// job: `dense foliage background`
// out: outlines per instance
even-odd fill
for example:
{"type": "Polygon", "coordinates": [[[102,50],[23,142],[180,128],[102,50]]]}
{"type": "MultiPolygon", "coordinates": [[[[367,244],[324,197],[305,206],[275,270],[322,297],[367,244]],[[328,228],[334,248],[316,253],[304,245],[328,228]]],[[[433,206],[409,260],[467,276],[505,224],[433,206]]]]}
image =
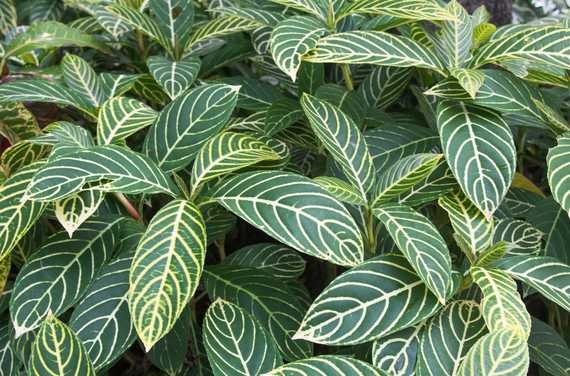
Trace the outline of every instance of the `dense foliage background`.
{"type": "Polygon", "coordinates": [[[0,375],[501,375],[570,375],[570,139],[569,112],[570,26],[564,1],[312,0],[0,0],[0,137],[0,375]]]}

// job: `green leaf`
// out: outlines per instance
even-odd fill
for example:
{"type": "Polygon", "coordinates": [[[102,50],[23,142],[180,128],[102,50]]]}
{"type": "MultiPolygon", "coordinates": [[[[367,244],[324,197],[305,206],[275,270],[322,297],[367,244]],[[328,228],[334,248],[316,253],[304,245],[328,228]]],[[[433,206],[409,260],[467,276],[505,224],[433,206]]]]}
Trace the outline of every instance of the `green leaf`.
{"type": "Polygon", "coordinates": [[[269,33],[278,23],[286,18],[285,15],[276,11],[270,11],[262,9],[252,8],[242,8],[234,6],[223,6],[221,7],[217,7],[213,9],[217,14],[226,15],[230,15],[240,17],[246,19],[253,20],[262,23],[263,25],[270,26],[269,33]]]}
{"type": "Polygon", "coordinates": [[[525,339],[521,337],[511,330],[501,330],[499,331],[490,333],[480,338],[469,350],[458,372],[459,376],[489,375],[497,375],[520,376],[527,375],[529,364],[529,354],[525,339]]]}
{"type": "Polygon", "coordinates": [[[185,93],[192,85],[197,76],[201,66],[201,60],[195,57],[178,62],[171,61],[161,56],[152,56],[147,61],[147,65],[150,73],[161,86],[172,100],[185,93]]]}
{"type": "Polygon", "coordinates": [[[380,375],[379,371],[371,365],[365,362],[345,356],[337,355],[322,355],[286,364],[264,375],[267,376],[279,376],[302,375],[312,376],[315,375],[340,376],[351,375],[380,375]]]}
{"type": "Polygon", "coordinates": [[[326,0],[269,0],[269,1],[307,13],[311,14],[320,18],[324,20],[326,18],[328,9],[327,10],[327,6],[333,2],[326,0]]]}
{"type": "Polygon", "coordinates": [[[532,322],[531,334],[528,340],[530,359],[535,363],[539,364],[545,371],[554,376],[566,376],[570,371],[570,350],[566,342],[555,330],[545,323],[533,317],[532,322]]]}
{"type": "MultiPolygon", "coordinates": [[[[95,369],[100,370],[112,363],[126,351],[136,341],[136,333],[129,313],[127,297],[129,288],[129,270],[133,257],[133,248],[121,249],[119,255],[103,267],[89,287],[73,312],[69,322],[70,327],[85,346],[86,351],[92,362],[95,369]]],[[[141,237],[141,233],[137,232],[129,235],[136,241],[141,237]]]]}
{"type": "Polygon", "coordinates": [[[133,30],[133,28],[127,23],[112,13],[107,10],[104,5],[96,5],[93,10],[93,15],[97,23],[113,36],[114,39],[118,39],[125,34],[133,30]]]}
{"type": "Polygon", "coordinates": [[[451,376],[456,375],[459,368],[468,351],[477,340],[487,332],[482,314],[477,303],[473,301],[460,300],[451,303],[440,313],[429,321],[425,328],[422,338],[418,357],[421,357],[418,361],[425,365],[429,375],[451,376]]]}
{"type": "Polygon", "coordinates": [[[457,183],[455,178],[451,172],[446,161],[442,159],[439,163],[426,178],[419,182],[407,192],[399,196],[397,201],[403,204],[410,206],[417,207],[434,201],[457,188],[457,183]]]}
{"type": "Polygon", "coordinates": [[[2,183],[0,190],[0,260],[4,259],[15,247],[41,215],[45,208],[45,204],[22,199],[29,183],[43,164],[43,162],[37,162],[22,169],[2,183]]]}
{"type": "Polygon", "coordinates": [[[191,33],[194,19],[194,3],[183,0],[161,0],[159,1],[149,1],[149,7],[158,24],[162,29],[164,34],[168,40],[173,51],[177,51],[182,52],[187,43],[191,33]]]}
{"type": "Polygon", "coordinates": [[[385,109],[398,100],[403,92],[407,87],[412,75],[412,70],[407,68],[384,66],[375,67],[372,71],[358,87],[358,91],[364,99],[367,105],[373,107],[381,109],[385,109]]]}
{"type": "Polygon", "coordinates": [[[223,261],[224,264],[251,267],[267,271],[270,274],[277,278],[286,279],[295,279],[301,276],[305,270],[305,260],[295,251],[283,245],[272,243],[260,243],[241,248],[230,255],[223,261]]]}
{"type": "Polygon", "coordinates": [[[288,18],[278,24],[273,30],[271,37],[271,53],[277,66],[290,77],[294,83],[297,77],[297,73],[300,67],[302,57],[313,48],[317,45],[319,38],[327,32],[326,25],[321,21],[309,16],[298,16],[288,18]]]}
{"type": "Polygon", "coordinates": [[[372,357],[372,362],[376,367],[390,375],[402,375],[413,374],[415,368],[420,336],[424,327],[423,322],[415,326],[407,328],[387,336],[381,338],[373,342],[372,357]]]}
{"type": "Polygon", "coordinates": [[[433,154],[426,153],[422,154],[416,154],[405,157],[386,169],[377,179],[376,191],[373,197],[372,203],[372,207],[377,207],[382,204],[389,202],[408,191],[415,185],[429,175],[442,159],[442,154],[433,154]]]}
{"type": "Polygon", "coordinates": [[[29,363],[29,374],[34,376],[47,375],[56,375],[79,374],[89,376],[95,376],[95,372],[83,344],[73,331],[65,324],[51,314],[43,323],[35,339],[29,363]]]}
{"type": "Polygon", "coordinates": [[[553,198],[559,203],[563,209],[570,213],[570,181],[568,181],[568,177],[570,174],[570,159],[568,155],[570,152],[570,133],[566,133],[557,139],[558,145],[549,150],[547,158],[548,174],[547,173],[549,185],[551,189],[553,198]]]}
{"type": "Polygon", "coordinates": [[[485,73],[479,70],[467,69],[457,69],[452,72],[453,76],[457,78],[459,84],[469,95],[474,101],[477,97],[477,93],[483,85],[486,78],[485,73]]]}
{"type": "Polygon", "coordinates": [[[400,250],[405,256],[410,264],[427,286],[443,304],[447,299],[451,280],[451,258],[446,243],[433,224],[423,215],[406,206],[399,204],[385,204],[374,208],[373,213],[384,225],[400,250]]]}
{"type": "Polygon", "coordinates": [[[304,59],[310,62],[317,63],[373,64],[386,66],[409,67],[416,67],[432,69],[437,71],[443,68],[442,62],[430,51],[412,39],[383,32],[365,31],[354,31],[330,35],[319,40],[316,47],[309,52],[304,59]]]}
{"type": "Polygon", "coordinates": [[[142,77],[147,77],[142,75],[136,74],[123,74],[105,73],[101,73],[99,77],[105,96],[108,99],[123,95],[134,87],[135,83],[142,77]]]}
{"type": "Polygon", "coordinates": [[[449,21],[443,22],[441,33],[441,41],[438,42],[445,53],[446,60],[445,61],[448,68],[462,68],[471,56],[470,52],[472,45],[473,25],[470,16],[460,3],[455,0],[453,0],[446,5],[447,12],[455,19],[449,21]]]}
{"type": "Polygon", "coordinates": [[[104,44],[98,41],[95,37],[61,23],[53,21],[41,22],[32,24],[27,30],[17,35],[8,45],[5,52],[5,57],[22,55],[33,51],[39,48],[53,48],[73,46],[94,48],[106,53],[111,53],[110,49],[104,44]]]}
{"type": "Polygon", "coordinates": [[[375,178],[372,160],[363,136],[354,121],[337,107],[310,95],[304,94],[301,100],[301,104],[310,122],[312,128],[328,151],[339,164],[350,182],[357,190],[361,199],[366,202],[368,193],[374,184],[375,178]]]}
{"type": "Polygon", "coordinates": [[[75,95],[67,88],[60,84],[41,79],[24,79],[0,85],[0,102],[11,102],[15,101],[28,102],[44,102],[53,103],[65,106],[71,106],[80,110],[90,118],[96,118],[96,110],[85,98],[75,95]]]}
{"type": "Polygon", "coordinates": [[[140,242],[135,254],[130,271],[129,307],[137,333],[148,352],[153,345],[170,331],[197,289],[204,264],[206,249],[206,231],[202,216],[195,204],[182,200],[174,200],[155,214],[140,242]]]}
{"type": "Polygon", "coordinates": [[[10,313],[17,337],[40,326],[41,322],[52,313],[56,315],[62,314],[79,300],[85,292],[103,264],[111,257],[116,243],[117,227],[124,220],[120,218],[103,218],[89,220],[79,229],[75,232],[74,237],[70,239],[66,233],[60,232],[50,238],[40,249],[35,252],[19,273],[16,280],[10,302],[10,313]]]}
{"type": "Polygon", "coordinates": [[[70,239],[72,237],[74,232],[88,219],[96,212],[105,197],[105,192],[94,190],[86,190],[60,200],[55,202],[55,212],[56,218],[69,235],[70,239]]]}
{"type": "Polygon", "coordinates": [[[236,374],[253,375],[260,375],[272,370],[283,363],[276,345],[271,336],[266,330],[254,317],[238,306],[218,298],[209,308],[204,319],[203,330],[204,341],[210,363],[213,368],[215,374],[224,375],[236,374]]]}
{"type": "Polygon", "coordinates": [[[239,87],[220,84],[202,85],[179,97],[164,108],[159,115],[146,137],[144,147],[145,153],[159,165],[163,170],[168,172],[183,169],[193,160],[203,144],[216,134],[226,125],[237,102],[239,87]],[[181,122],[181,118],[186,120],[181,122]]]}
{"type": "Polygon", "coordinates": [[[352,12],[368,14],[384,15],[407,19],[418,20],[454,20],[454,15],[447,9],[439,5],[437,1],[431,0],[356,0],[348,10],[352,12]]]}
{"type": "Polygon", "coordinates": [[[216,18],[201,26],[192,33],[187,49],[199,43],[211,38],[217,38],[240,32],[250,31],[256,29],[261,26],[263,26],[263,24],[257,21],[235,16],[224,16],[216,18]]]}
{"type": "Polygon", "coordinates": [[[233,132],[225,132],[215,136],[205,143],[197,154],[192,171],[190,187],[193,192],[197,192],[200,186],[208,181],[239,170],[246,167],[255,165],[264,161],[272,161],[279,160],[280,156],[270,147],[264,142],[255,137],[233,132]]]}
{"type": "Polygon", "coordinates": [[[0,158],[1,167],[6,175],[10,176],[27,166],[44,158],[50,153],[51,147],[44,145],[38,145],[29,140],[23,140],[5,149],[0,158]]]}
{"type": "Polygon", "coordinates": [[[483,214],[459,189],[447,195],[442,197],[438,201],[439,205],[448,213],[454,231],[461,236],[468,246],[471,253],[472,261],[492,244],[494,227],[493,218],[487,219],[483,214]]]}
{"type": "Polygon", "coordinates": [[[141,193],[164,193],[174,196],[177,191],[168,177],[151,161],[141,155],[119,146],[109,145],[94,147],[67,154],[53,161],[46,163],[40,171],[35,175],[27,189],[25,198],[37,201],[52,201],[62,199],[81,190],[89,183],[99,183],[91,188],[107,192],[119,192],[132,194],[141,193]]]}
{"type": "Polygon", "coordinates": [[[501,269],[514,278],[521,281],[537,290],[547,298],[564,308],[565,310],[570,311],[570,266],[562,263],[551,257],[533,256],[514,256],[505,258],[498,262],[496,266],[501,269]]]}
{"type": "MultiPolygon", "coordinates": [[[[504,257],[510,250],[513,247],[512,244],[504,241],[499,242],[494,244],[490,247],[482,252],[478,258],[472,264],[477,267],[485,268],[489,268],[493,266],[498,261],[504,257]]],[[[464,240],[461,239],[458,243],[461,246],[459,243],[464,240]]]]}
{"type": "Polygon", "coordinates": [[[544,233],[534,227],[529,223],[521,220],[507,219],[503,219],[496,222],[493,237],[493,243],[504,241],[510,244],[511,246],[508,250],[508,255],[529,255],[539,253],[541,249],[541,241],[544,233]]]}
{"type": "MultiPolygon", "coordinates": [[[[0,33],[3,34],[7,33],[11,29],[17,26],[17,13],[15,5],[13,0],[0,0],[0,33]]],[[[10,372],[7,373],[10,374],[10,372]]]]}
{"type": "MultiPolygon", "coordinates": [[[[17,374],[18,370],[21,366],[21,365],[16,355],[10,340],[12,326],[9,319],[6,316],[0,323],[0,374],[9,376],[17,374]]],[[[3,2],[0,2],[0,15],[2,11],[1,7],[3,2]]]]}
{"type": "Polygon", "coordinates": [[[302,341],[296,341],[291,338],[294,331],[298,328],[303,316],[302,305],[298,299],[291,292],[284,281],[277,279],[266,271],[255,268],[232,265],[216,265],[204,269],[204,283],[211,301],[220,298],[238,305],[256,318],[273,337],[281,353],[286,360],[293,360],[300,359],[310,356],[312,352],[312,347],[310,343],[302,341]]]}
{"type": "Polygon", "coordinates": [[[516,152],[511,131],[499,114],[493,111],[459,102],[444,101],[439,104],[437,110],[437,123],[445,155],[451,169],[463,191],[472,202],[482,211],[486,218],[490,218],[505,197],[514,176],[516,161],[516,152]]]}
{"type": "Polygon", "coordinates": [[[356,223],[344,207],[317,184],[305,177],[291,173],[272,171],[243,173],[225,180],[212,195],[221,205],[281,242],[299,251],[340,265],[354,266],[363,261],[363,240],[356,223]]]}
{"type": "Polygon", "coordinates": [[[162,370],[167,374],[172,375],[177,375],[185,362],[188,350],[188,345],[191,335],[191,331],[192,319],[190,310],[190,306],[187,306],[175,323],[171,331],[159,340],[146,355],[153,364],[162,370]]]}
{"type": "Polygon", "coordinates": [[[104,92],[101,84],[95,72],[88,62],[78,56],[68,54],[62,60],[62,69],[64,79],[68,87],[72,89],[72,91],[86,99],[90,105],[96,108],[100,106],[104,99],[104,92]]]}
{"type": "Polygon", "coordinates": [[[429,291],[424,283],[416,274],[403,256],[388,254],[364,261],[363,263],[348,270],[335,279],[314,301],[294,338],[305,339],[315,343],[348,345],[368,342],[414,325],[431,316],[441,308],[436,297],[429,291]]]}
{"type": "Polygon", "coordinates": [[[526,339],[530,333],[531,323],[530,316],[517,290],[517,284],[508,274],[501,270],[495,269],[486,269],[479,267],[472,267],[471,274],[475,283],[480,287],[483,294],[483,298],[481,302],[481,310],[488,328],[490,332],[497,332],[503,330],[508,330],[526,339]]]}
{"type": "Polygon", "coordinates": [[[151,124],[156,120],[158,113],[152,108],[137,100],[125,97],[115,97],[105,102],[99,112],[97,127],[97,142],[102,145],[117,143],[151,124]]]}
{"type": "Polygon", "coordinates": [[[304,113],[298,101],[287,98],[273,102],[266,112],[264,131],[267,136],[272,136],[292,125],[300,121],[304,118],[304,113]]]}
{"type": "Polygon", "coordinates": [[[334,177],[324,176],[320,176],[313,179],[313,181],[320,185],[324,189],[335,198],[341,202],[347,203],[355,205],[365,205],[366,203],[362,198],[356,188],[351,185],[343,180],[334,177]]]}
{"type": "Polygon", "coordinates": [[[470,67],[478,67],[490,63],[503,62],[522,59],[540,64],[544,64],[566,69],[570,69],[570,56],[567,52],[570,42],[570,29],[564,28],[557,26],[542,26],[530,29],[526,28],[517,32],[510,33],[500,37],[496,37],[488,43],[481,47],[470,62],[470,67]]]}
{"type": "Polygon", "coordinates": [[[0,103],[0,134],[4,137],[9,140],[12,145],[19,141],[29,139],[40,134],[41,130],[34,115],[21,103],[17,102],[0,103]]]}
{"type": "Polygon", "coordinates": [[[240,76],[235,76],[222,79],[220,81],[229,85],[237,86],[241,86],[238,98],[237,107],[249,111],[266,111],[275,102],[286,98],[279,89],[272,85],[264,82],[257,79],[240,76]]]}
{"type": "Polygon", "coordinates": [[[139,30],[150,38],[154,40],[167,50],[166,51],[173,56],[173,49],[168,37],[163,31],[160,25],[148,15],[128,6],[116,5],[108,5],[106,10],[135,29],[139,30]]]}
{"type": "Polygon", "coordinates": [[[54,161],[62,156],[74,153],[80,150],[95,146],[90,132],[84,128],[73,123],[63,121],[51,123],[51,124],[44,128],[44,134],[36,137],[30,141],[38,144],[53,145],[51,154],[49,155],[48,162],[54,161]]]}
{"type": "Polygon", "coordinates": [[[527,213],[522,213],[522,215],[528,215],[528,221],[535,227],[544,234],[544,242],[542,255],[557,258],[558,260],[570,265],[570,244],[566,238],[568,233],[570,233],[570,219],[566,212],[552,197],[537,200],[535,207],[534,205],[527,213]]]}

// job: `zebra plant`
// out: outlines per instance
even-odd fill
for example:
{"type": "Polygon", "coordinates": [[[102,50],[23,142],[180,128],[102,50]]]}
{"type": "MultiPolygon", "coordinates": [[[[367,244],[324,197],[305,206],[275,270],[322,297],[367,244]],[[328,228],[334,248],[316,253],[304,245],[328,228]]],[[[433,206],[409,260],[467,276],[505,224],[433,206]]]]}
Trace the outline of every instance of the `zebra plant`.
{"type": "Polygon", "coordinates": [[[570,374],[570,238],[570,127],[567,121],[570,60],[570,21],[562,16],[497,28],[483,6],[470,15],[456,0],[115,0],[42,0],[37,2],[0,0],[1,64],[0,131],[3,141],[0,168],[0,375],[145,375],[525,375],[534,372],[559,376],[570,374]]]}

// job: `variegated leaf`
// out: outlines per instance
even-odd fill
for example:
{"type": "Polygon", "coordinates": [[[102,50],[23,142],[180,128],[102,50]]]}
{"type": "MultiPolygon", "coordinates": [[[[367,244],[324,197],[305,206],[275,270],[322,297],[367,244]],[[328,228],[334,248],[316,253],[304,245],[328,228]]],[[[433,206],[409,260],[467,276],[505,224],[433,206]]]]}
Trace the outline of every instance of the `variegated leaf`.
{"type": "Polygon", "coordinates": [[[550,149],[547,157],[548,175],[548,181],[553,197],[561,206],[565,210],[570,214],[570,180],[568,180],[570,173],[570,133],[566,133],[557,139],[558,145],[550,149]]]}
{"type": "Polygon", "coordinates": [[[277,66],[290,77],[294,83],[297,77],[297,73],[301,65],[302,57],[313,48],[317,45],[319,38],[327,32],[326,25],[321,21],[309,16],[297,16],[286,19],[278,24],[273,30],[271,37],[271,53],[277,66]]]}
{"type": "Polygon", "coordinates": [[[368,198],[368,194],[374,184],[375,178],[372,160],[362,134],[353,120],[337,107],[310,95],[304,94],[301,100],[301,104],[310,123],[312,128],[328,151],[339,164],[350,182],[358,191],[361,199],[366,202],[368,198]]]}
{"type": "Polygon", "coordinates": [[[35,175],[27,189],[25,197],[35,201],[52,201],[62,199],[81,190],[87,183],[99,183],[89,188],[104,191],[131,193],[166,193],[175,196],[176,189],[170,180],[153,162],[139,154],[118,146],[109,145],[89,148],[65,155],[44,165],[42,169],[35,175]]]}
{"type": "Polygon", "coordinates": [[[243,173],[227,179],[218,187],[213,196],[221,205],[283,243],[299,251],[341,265],[354,266],[363,261],[363,240],[356,223],[342,205],[317,184],[305,177],[291,173],[272,171],[243,173]]]}
{"type": "Polygon", "coordinates": [[[402,330],[387,336],[381,338],[373,342],[372,357],[373,364],[382,371],[395,376],[404,376],[413,373],[416,366],[416,360],[418,351],[420,336],[424,327],[424,323],[419,324],[402,330]]]}
{"type": "Polygon", "coordinates": [[[214,19],[196,29],[192,34],[188,44],[187,49],[204,42],[208,39],[217,38],[240,32],[250,31],[258,28],[264,24],[254,20],[233,16],[222,16],[214,19]]]}
{"type": "Polygon", "coordinates": [[[356,376],[373,375],[380,375],[379,371],[374,367],[366,362],[345,356],[337,355],[322,355],[290,363],[289,363],[264,374],[264,376],[278,376],[301,375],[318,375],[337,376],[352,375],[356,376]]]}
{"type": "Polygon", "coordinates": [[[455,232],[461,236],[468,246],[471,252],[470,259],[474,260],[493,243],[493,231],[494,229],[493,218],[486,219],[483,213],[459,190],[457,190],[439,199],[438,203],[448,214],[452,225],[455,232]]]}
{"type": "Polygon", "coordinates": [[[204,266],[206,247],[206,228],[201,214],[195,204],[182,200],[175,200],[164,207],[157,213],[149,225],[138,246],[131,266],[129,278],[130,288],[128,299],[129,307],[135,328],[147,351],[170,331],[195,292],[204,266]]]}
{"type": "Polygon", "coordinates": [[[570,371],[570,350],[565,340],[551,327],[545,323],[535,318],[532,318],[532,326],[530,336],[528,340],[530,359],[535,363],[539,364],[545,371],[554,376],[566,376],[570,371]]]}
{"type": "Polygon", "coordinates": [[[427,288],[403,256],[396,255],[381,255],[350,269],[335,279],[316,299],[311,306],[294,338],[305,339],[316,343],[349,345],[367,342],[412,326],[431,316],[441,308],[436,297],[427,288]]]}
{"type": "Polygon", "coordinates": [[[362,198],[360,194],[355,187],[341,179],[333,177],[327,176],[320,176],[313,179],[313,181],[317,183],[335,198],[341,202],[343,202],[355,205],[365,205],[366,203],[362,198]]]}
{"type": "Polygon", "coordinates": [[[495,375],[523,376],[527,375],[529,364],[529,352],[525,339],[521,337],[511,330],[500,330],[488,334],[480,338],[469,350],[457,374],[458,376],[495,375]]]}
{"type": "Polygon", "coordinates": [[[203,144],[220,131],[227,123],[236,105],[240,87],[221,84],[202,85],[179,97],[164,108],[159,115],[146,137],[144,147],[145,153],[159,165],[163,170],[168,172],[183,169],[193,160],[203,144]],[[183,122],[178,119],[185,119],[183,122]]]}
{"type": "Polygon", "coordinates": [[[224,264],[251,267],[264,270],[276,277],[289,280],[297,278],[301,276],[305,270],[305,260],[295,251],[285,246],[274,243],[260,243],[241,248],[230,255],[223,261],[224,264]]]}
{"type": "Polygon", "coordinates": [[[470,16],[460,3],[455,0],[451,0],[446,7],[447,12],[455,19],[443,22],[441,33],[441,39],[438,43],[444,51],[447,58],[445,61],[448,68],[462,68],[471,57],[470,52],[472,44],[473,24],[470,16]]]}
{"type": "Polygon", "coordinates": [[[511,219],[503,219],[496,222],[493,237],[493,244],[502,241],[508,242],[511,246],[508,251],[508,255],[528,255],[540,253],[541,248],[541,241],[543,237],[543,232],[534,227],[529,223],[521,220],[511,219]]]}
{"type": "Polygon", "coordinates": [[[437,123],[445,155],[451,169],[463,191],[467,196],[483,213],[489,219],[505,197],[514,176],[516,161],[516,152],[511,131],[499,114],[493,111],[459,102],[444,101],[439,104],[437,110],[437,123]]]}
{"type": "Polygon", "coordinates": [[[441,303],[445,303],[449,295],[451,280],[451,258],[446,243],[433,224],[423,215],[406,206],[399,204],[384,204],[374,208],[373,213],[382,222],[400,250],[405,256],[410,264],[431,291],[437,296],[441,303]]]}
{"type": "Polygon", "coordinates": [[[61,232],[51,237],[30,259],[21,270],[16,280],[10,302],[10,313],[17,337],[40,326],[41,322],[52,313],[56,315],[62,314],[80,299],[103,264],[111,257],[117,240],[118,228],[123,219],[119,218],[103,218],[89,220],[79,229],[75,232],[74,237],[70,239],[66,233],[61,232]]]}
{"type": "Polygon", "coordinates": [[[454,15],[447,9],[438,4],[438,2],[433,0],[356,0],[348,10],[351,12],[380,15],[385,15],[400,18],[416,20],[454,20],[454,15]]]}
{"type": "Polygon", "coordinates": [[[503,330],[508,330],[526,339],[530,333],[531,323],[530,316],[518,292],[516,283],[508,274],[501,270],[495,269],[487,269],[479,267],[475,267],[471,269],[471,274],[475,283],[480,287],[483,294],[483,298],[481,302],[481,310],[488,328],[490,332],[495,332],[503,330]]]}
{"type": "Polygon", "coordinates": [[[274,340],[264,327],[250,314],[235,304],[219,299],[209,307],[204,320],[203,329],[204,341],[209,360],[215,374],[224,375],[242,374],[247,375],[260,375],[272,370],[282,364],[282,359],[274,340]]]}
{"type": "Polygon", "coordinates": [[[486,78],[485,73],[479,70],[467,69],[457,69],[452,71],[453,76],[457,79],[459,84],[469,95],[474,101],[477,97],[478,92],[482,85],[483,85],[486,78]]]}
{"type": "Polygon", "coordinates": [[[97,138],[98,144],[103,145],[117,143],[151,124],[156,120],[158,113],[152,108],[137,100],[125,97],[115,97],[105,102],[99,112],[97,127],[97,138]]]}
{"type": "Polygon", "coordinates": [[[101,191],[93,190],[88,189],[55,202],[55,212],[56,218],[69,235],[69,237],[72,237],[74,232],[88,219],[96,212],[105,197],[105,193],[101,191]]]}
{"type": "Polygon", "coordinates": [[[385,32],[363,31],[354,31],[330,35],[319,40],[316,47],[309,52],[304,59],[310,62],[317,63],[374,64],[378,65],[404,67],[421,67],[440,71],[444,65],[432,52],[410,38],[390,34],[385,32]]]}
{"type": "Polygon", "coordinates": [[[406,68],[386,66],[374,67],[372,71],[360,85],[358,91],[364,99],[368,106],[372,106],[381,109],[385,109],[398,100],[403,91],[406,89],[411,78],[412,70],[406,68]]]}
{"type": "Polygon", "coordinates": [[[284,358],[288,360],[302,359],[312,355],[312,346],[309,342],[292,340],[292,335],[299,326],[304,312],[301,302],[292,294],[285,281],[277,279],[266,271],[255,268],[232,265],[214,265],[206,268],[204,272],[204,283],[211,301],[220,298],[231,302],[239,306],[257,319],[271,335],[284,358]]]}
{"type": "Polygon", "coordinates": [[[104,91],[97,75],[87,61],[78,56],[69,54],[62,59],[62,68],[64,80],[69,88],[78,95],[86,98],[90,105],[96,108],[100,106],[104,99],[104,91]]]}
{"type": "Polygon", "coordinates": [[[173,51],[176,51],[176,56],[180,55],[187,43],[191,33],[194,19],[194,4],[186,0],[162,0],[158,1],[149,1],[149,7],[154,18],[168,40],[173,51]]]}
{"type": "Polygon", "coordinates": [[[147,65],[151,74],[154,78],[161,86],[172,100],[185,93],[192,85],[197,76],[201,66],[201,60],[195,57],[178,62],[169,60],[161,56],[154,56],[147,59],[147,65]]]}

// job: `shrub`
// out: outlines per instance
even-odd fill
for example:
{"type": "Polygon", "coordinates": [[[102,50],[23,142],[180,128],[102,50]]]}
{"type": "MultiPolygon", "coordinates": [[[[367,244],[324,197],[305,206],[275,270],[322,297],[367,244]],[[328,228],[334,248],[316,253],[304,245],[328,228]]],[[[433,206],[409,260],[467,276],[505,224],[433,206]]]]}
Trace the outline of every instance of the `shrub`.
{"type": "Polygon", "coordinates": [[[168,374],[173,375],[522,375],[538,371],[560,376],[570,373],[569,327],[570,295],[570,127],[567,122],[570,57],[570,26],[563,16],[496,28],[484,7],[469,15],[455,0],[446,4],[432,0],[212,0],[22,1],[0,0],[0,30],[3,34],[0,95],[0,133],[4,139],[0,199],[0,373],[4,375],[168,374]]]}

